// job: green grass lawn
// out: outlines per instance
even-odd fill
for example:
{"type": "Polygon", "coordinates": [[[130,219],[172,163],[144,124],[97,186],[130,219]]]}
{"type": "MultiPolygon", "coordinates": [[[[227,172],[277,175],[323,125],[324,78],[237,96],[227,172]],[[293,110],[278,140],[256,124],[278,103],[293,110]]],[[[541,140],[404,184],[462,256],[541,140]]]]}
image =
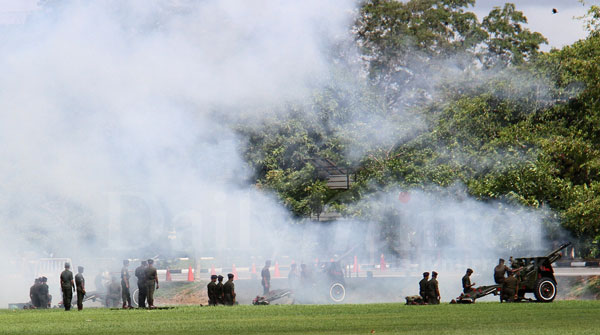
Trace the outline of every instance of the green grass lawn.
{"type": "Polygon", "coordinates": [[[245,306],[225,307],[182,307],[166,310],[130,310],[87,309],[81,312],[75,311],[65,312],[61,310],[0,310],[0,334],[114,334],[119,333],[138,334],[183,334],[192,333],[215,334],[368,334],[373,330],[377,334],[600,334],[600,301],[558,301],[550,304],[532,303],[511,304],[481,303],[469,305],[407,306],[400,304],[328,305],[245,306]]]}

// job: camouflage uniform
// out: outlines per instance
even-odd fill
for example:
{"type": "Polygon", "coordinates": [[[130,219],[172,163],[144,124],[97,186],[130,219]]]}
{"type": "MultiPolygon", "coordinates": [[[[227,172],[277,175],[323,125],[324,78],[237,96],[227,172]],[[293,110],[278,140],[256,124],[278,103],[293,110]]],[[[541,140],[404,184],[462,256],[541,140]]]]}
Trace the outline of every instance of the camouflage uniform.
{"type": "Polygon", "coordinates": [[[148,266],[145,271],[146,275],[147,298],[148,303],[148,307],[154,307],[154,294],[156,287],[157,289],[156,283],[157,285],[157,271],[155,267],[149,262],[148,266]]]}
{"type": "Polygon", "coordinates": [[[69,311],[71,307],[72,302],[73,284],[73,275],[71,271],[67,268],[61,273],[60,278],[61,286],[63,297],[63,303],[65,311],[69,311]]]}
{"type": "Polygon", "coordinates": [[[431,304],[439,304],[440,302],[438,299],[439,295],[438,280],[434,277],[427,282],[427,289],[428,303],[431,304]]]}
{"type": "Polygon", "coordinates": [[[146,277],[145,268],[146,270],[145,262],[143,262],[140,266],[136,268],[135,273],[136,278],[137,276],[138,296],[138,305],[141,309],[146,307],[147,292],[146,281],[146,277]]]}
{"type": "Polygon", "coordinates": [[[502,288],[501,295],[501,300],[507,301],[510,302],[514,302],[516,294],[517,294],[518,286],[518,281],[513,275],[509,275],[504,281],[502,288]]]}
{"type": "Polygon", "coordinates": [[[427,278],[423,278],[419,283],[419,294],[423,300],[423,302],[428,302],[427,287],[428,280],[427,278]]]}
{"type": "Polygon", "coordinates": [[[217,304],[217,285],[215,281],[217,278],[217,276],[212,277],[211,275],[211,280],[208,284],[207,286],[208,304],[214,306],[218,305],[217,304]]]}
{"type": "Polygon", "coordinates": [[[82,310],[83,308],[83,301],[85,294],[85,280],[82,273],[80,272],[75,276],[75,280],[77,295],[77,306],[78,310],[82,310]]]}
{"type": "Polygon", "coordinates": [[[470,276],[467,274],[465,274],[462,279],[463,292],[465,293],[469,293],[473,291],[473,287],[472,289],[471,284],[470,276]]]}
{"type": "Polygon", "coordinates": [[[30,287],[30,297],[32,305],[36,307],[40,307],[39,294],[39,290],[41,283],[40,285],[40,280],[36,278],[33,286],[30,287]]]}
{"type": "Polygon", "coordinates": [[[47,284],[47,278],[43,277],[38,289],[37,293],[38,295],[38,299],[40,306],[38,306],[42,309],[47,309],[50,302],[49,288],[47,284]]]}
{"type": "Polygon", "coordinates": [[[218,279],[219,280],[218,283],[216,285],[216,292],[215,290],[216,297],[216,303],[220,305],[223,305],[224,303],[224,296],[223,289],[224,285],[222,281],[223,281],[223,276],[220,276],[219,274],[218,279]]]}
{"type": "Polygon", "coordinates": [[[498,264],[494,269],[494,279],[496,283],[497,284],[501,284],[504,282],[505,278],[505,274],[509,272],[510,270],[507,266],[503,264],[498,264]]]}
{"type": "Polygon", "coordinates": [[[123,266],[121,270],[121,280],[122,300],[123,304],[122,305],[123,308],[128,307],[132,307],[131,303],[130,284],[130,275],[127,266],[123,266]]]}
{"type": "Polygon", "coordinates": [[[235,290],[235,286],[233,280],[234,279],[230,277],[228,281],[223,285],[224,303],[226,305],[232,306],[235,302],[235,297],[236,295],[235,290]]]}

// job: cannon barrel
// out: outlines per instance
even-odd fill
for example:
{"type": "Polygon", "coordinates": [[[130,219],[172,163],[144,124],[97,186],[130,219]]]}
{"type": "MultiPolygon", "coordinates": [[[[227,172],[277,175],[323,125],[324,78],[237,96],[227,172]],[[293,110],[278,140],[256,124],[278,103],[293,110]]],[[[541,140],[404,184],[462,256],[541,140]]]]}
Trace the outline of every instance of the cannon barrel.
{"type": "Polygon", "coordinates": [[[561,257],[560,251],[567,247],[571,245],[571,242],[566,242],[553,251],[551,252],[546,256],[549,260],[551,264],[553,263],[561,257]]]}

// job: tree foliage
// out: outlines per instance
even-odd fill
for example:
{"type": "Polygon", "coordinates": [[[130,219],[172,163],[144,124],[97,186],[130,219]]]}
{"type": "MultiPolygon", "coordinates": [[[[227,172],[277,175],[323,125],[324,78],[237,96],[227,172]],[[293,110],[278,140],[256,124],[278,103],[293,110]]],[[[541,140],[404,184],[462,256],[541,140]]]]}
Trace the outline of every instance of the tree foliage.
{"type": "MultiPolygon", "coordinates": [[[[261,188],[273,190],[296,215],[303,216],[334,209],[345,214],[360,215],[360,211],[348,214],[348,206],[376,190],[397,186],[410,188],[446,187],[458,183],[466,184],[469,194],[483,201],[499,200],[552,211],[559,225],[579,240],[584,256],[597,255],[600,238],[600,132],[600,42],[600,35],[594,20],[598,11],[591,13],[590,36],[558,51],[540,52],[538,47],[547,41],[542,35],[524,28],[527,19],[512,3],[495,8],[480,22],[470,9],[475,0],[369,0],[362,3],[354,32],[368,74],[365,85],[350,85],[355,73],[341,71],[341,80],[318,92],[296,114],[291,107],[288,117],[273,119],[258,127],[241,126],[239,132],[247,141],[246,158],[256,172],[255,181],[261,188]],[[327,157],[343,167],[354,167],[357,182],[349,191],[329,190],[310,162],[311,157],[327,157]],[[394,137],[394,141],[367,147],[368,124],[361,116],[385,121],[397,133],[411,133],[410,138],[394,137]],[[364,152],[357,160],[348,158],[348,149],[364,146],[364,152]],[[433,80],[434,76],[447,70],[450,63],[455,71],[447,80],[433,80]],[[420,119],[424,126],[420,127],[407,123],[407,119],[420,119]]],[[[561,230],[549,222],[548,233],[551,238],[561,238],[561,230]]]]}

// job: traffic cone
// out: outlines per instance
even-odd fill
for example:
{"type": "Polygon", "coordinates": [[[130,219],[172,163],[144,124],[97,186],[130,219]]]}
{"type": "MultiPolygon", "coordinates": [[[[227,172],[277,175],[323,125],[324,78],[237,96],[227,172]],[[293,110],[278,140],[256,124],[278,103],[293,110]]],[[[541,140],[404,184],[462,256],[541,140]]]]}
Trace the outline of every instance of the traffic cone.
{"type": "Polygon", "coordinates": [[[167,269],[166,272],[166,278],[165,280],[169,282],[173,280],[172,279],[171,274],[169,269],[167,269]]]}
{"type": "Polygon", "coordinates": [[[252,263],[251,273],[252,275],[256,275],[257,274],[256,267],[255,263],[252,263]]]}
{"type": "Polygon", "coordinates": [[[384,254],[381,254],[380,259],[380,271],[385,271],[386,269],[386,264],[384,258],[384,254]]]}
{"type": "Polygon", "coordinates": [[[277,261],[275,262],[274,273],[274,277],[276,278],[280,278],[280,271],[279,266],[277,261]]]}
{"type": "Polygon", "coordinates": [[[357,273],[359,272],[359,266],[357,260],[357,256],[354,256],[354,272],[357,273]]]}
{"type": "Polygon", "coordinates": [[[237,270],[236,269],[235,264],[233,264],[232,267],[232,273],[234,276],[234,280],[237,280],[238,278],[237,270]]]}
{"type": "Polygon", "coordinates": [[[193,282],[194,280],[194,276],[193,271],[191,265],[188,270],[188,279],[186,279],[190,282],[193,282]]]}
{"type": "Polygon", "coordinates": [[[214,263],[211,267],[211,276],[214,275],[216,275],[216,273],[214,265],[214,263]]]}

